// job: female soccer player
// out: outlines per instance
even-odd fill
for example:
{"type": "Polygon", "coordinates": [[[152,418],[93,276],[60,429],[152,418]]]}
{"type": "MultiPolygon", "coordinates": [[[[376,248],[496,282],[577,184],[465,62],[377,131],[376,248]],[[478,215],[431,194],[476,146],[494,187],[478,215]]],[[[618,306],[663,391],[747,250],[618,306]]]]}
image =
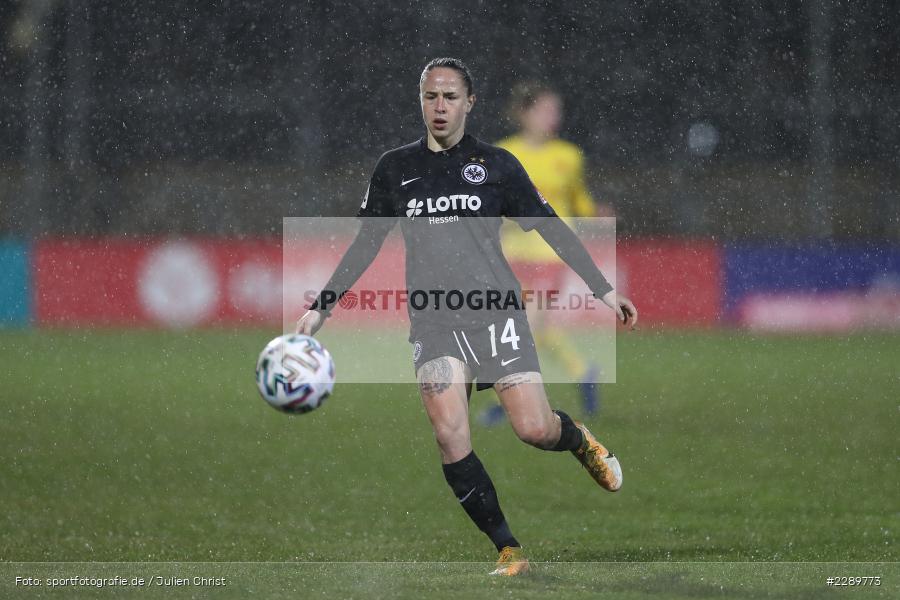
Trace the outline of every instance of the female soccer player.
{"type": "MultiPolygon", "coordinates": [[[[584,156],[577,146],[558,137],[563,117],[562,97],[550,86],[534,82],[524,82],[515,86],[510,100],[509,117],[518,127],[517,133],[498,142],[497,146],[507,150],[520,162],[543,197],[547,199],[557,215],[563,218],[580,217],[612,216],[611,208],[594,202],[584,182],[584,156]]],[[[562,272],[554,268],[555,253],[536,233],[523,231],[513,226],[505,226],[501,229],[503,250],[516,272],[523,277],[522,283],[535,290],[562,289],[562,272]]],[[[561,361],[572,381],[578,381],[585,416],[595,415],[599,406],[599,388],[595,382],[599,374],[599,365],[587,364],[566,335],[546,321],[543,311],[533,311],[528,314],[539,349],[553,353],[561,361]]],[[[505,415],[502,405],[494,404],[479,414],[479,421],[487,427],[501,423],[505,415]]]]}
{"type": "Polygon", "coordinates": [[[622,323],[635,324],[638,314],[633,304],[612,289],[576,236],[536,191],[522,167],[509,152],[480,142],[465,132],[466,118],[476,102],[469,68],[456,58],[435,58],[422,71],[419,90],[426,135],[418,141],[385,153],[377,164],[359,213],[362,227],[312,308],[297,321],[297,333],[315,334],[341,295],[348,291],[374,259],[389,231],[400,221],[406,249],[406,275],[409,298],[410,335],[419,390],[440,451],[445,478],[469,517],[494,543],[500,555],[493,575],[517,575],[528,570],[528,561],[504,517],[492,480],[471,447],[468,402],[474,380],[478,390],[493,387],[519,439],[542,450],[572,452],[600,486],[614,492],[623,484],[619,461],[583,426],[561,411],[551,411],[544,389],[538,359],[525,314],[515,297],[522,291],[500,249],[499,232],[501,217],[511,218],[525,229],[536,229],[565,262],[583,278],[594,294],[615,311],[622,323]],[[424,305],[414,299],[419,292],[427,299],[424,305]]]}

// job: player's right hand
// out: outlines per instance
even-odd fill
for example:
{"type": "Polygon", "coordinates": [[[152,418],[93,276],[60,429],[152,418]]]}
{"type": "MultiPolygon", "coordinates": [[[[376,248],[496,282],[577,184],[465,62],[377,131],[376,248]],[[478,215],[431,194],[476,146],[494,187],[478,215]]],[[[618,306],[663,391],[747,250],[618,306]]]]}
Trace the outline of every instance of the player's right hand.
{"type": "Polygon", "coordinates": [[[299,334],[314,336],[324,323],[325,318],[321,312],[314,310],[308,310],[297,322],[295,332],[299,334]]]}

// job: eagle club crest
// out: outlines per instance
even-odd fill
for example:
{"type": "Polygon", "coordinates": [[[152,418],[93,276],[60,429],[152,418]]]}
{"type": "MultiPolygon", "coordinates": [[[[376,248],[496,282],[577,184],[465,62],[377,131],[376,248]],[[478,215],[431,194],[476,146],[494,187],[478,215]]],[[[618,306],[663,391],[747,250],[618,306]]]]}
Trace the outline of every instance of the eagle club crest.
{"type": "Polygon", "coordinates": [[[476,185],[482,184],[487,179],[487,171],[483,165],[473,162],[472,162],[465,165],[462,170],[462,178],[469,183],[476,185]]]}

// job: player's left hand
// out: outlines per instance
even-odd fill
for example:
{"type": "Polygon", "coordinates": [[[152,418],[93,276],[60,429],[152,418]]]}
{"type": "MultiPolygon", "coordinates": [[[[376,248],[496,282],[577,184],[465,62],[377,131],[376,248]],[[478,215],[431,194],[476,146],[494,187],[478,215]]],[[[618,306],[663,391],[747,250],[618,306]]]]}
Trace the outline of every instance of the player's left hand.
{"type": "Polygon", "coordinates": [[[608,306],[616,311],[617,317],[623,324],[629,326],[633,330],[635,329],[638,317],[638,312],[631,300],[624,296],[618,294],[615,290],[612,290],[602,297],[602,301],[608,306]]]}

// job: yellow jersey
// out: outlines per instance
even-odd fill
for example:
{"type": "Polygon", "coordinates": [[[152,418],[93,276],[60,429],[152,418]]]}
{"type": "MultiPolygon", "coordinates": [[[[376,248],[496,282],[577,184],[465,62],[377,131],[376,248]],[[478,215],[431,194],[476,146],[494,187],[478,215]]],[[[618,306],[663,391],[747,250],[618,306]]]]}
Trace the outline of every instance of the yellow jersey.
{"type": "MultiPolygon", "coordinates": [[[[584,155],[577,146],[564,140],[554,139],[536,147],[528,143],[520,136],[516,135],[501,140],[496,145],[511,152],[521,163],[537,189],[560,217],[590,217],[596,215],[596,206],[586,187],[584,179],[584,155]]],[[[507,222],[502,230],[502,244],[505,253],[510,260],[551,260],[557,255],[535,231],[526,232],[507,222]]]]}

